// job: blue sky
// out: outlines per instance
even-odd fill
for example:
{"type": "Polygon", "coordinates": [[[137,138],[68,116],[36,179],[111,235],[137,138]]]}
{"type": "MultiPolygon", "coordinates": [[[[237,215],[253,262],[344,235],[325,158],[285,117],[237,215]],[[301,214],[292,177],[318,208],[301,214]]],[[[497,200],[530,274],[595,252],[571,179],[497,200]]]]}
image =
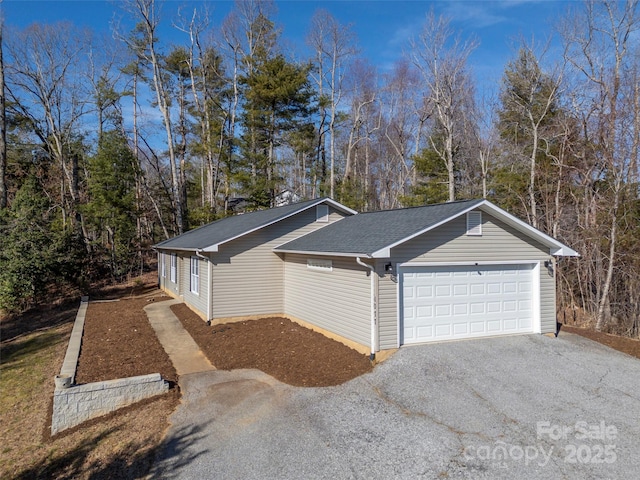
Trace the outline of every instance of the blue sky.
{"type": "MultiPolygon", "coordinates": [[[[343,24],[350,24],[357,35],[362,55],[384,72],[401,56],[409,38],[417,34],[430,8],[451,18],[453,28],[460,31],[463,36],[475,35],[481,43],[469,61],[479,84],[493,86],[499,81],[504,65],[513,55],[514,45],[519,35],[529,39],[533,36],[540,42],[553,33],[553,23],[575,2],[542,0],[486,1],[482,0],[468,1],[350,1],[328,0],[323,1],[279,0],[276,4],[278,12],[275,20],[282,29],[283,40],[296,49],[298,58],[305,57],[304,41],[312,15],[319,7],[328,10],[343,24]]],[[[122,15],[116,1],[5,0],[1,3],[6,24],[22,27],[34,22],[54,22],[64,20],[100,31],[109,31],[113,17],[122,15]]],[[[160,33],[161,40],[179,41],[179,33],[171,31],[170,20],[179,6],[200,5],[205,2],[189,2],[170,0],[163,7],[164,26],[160,33]]],[[[219,25],[234,4],[229,1],[208,2],[215,25],[219,25]]]]}

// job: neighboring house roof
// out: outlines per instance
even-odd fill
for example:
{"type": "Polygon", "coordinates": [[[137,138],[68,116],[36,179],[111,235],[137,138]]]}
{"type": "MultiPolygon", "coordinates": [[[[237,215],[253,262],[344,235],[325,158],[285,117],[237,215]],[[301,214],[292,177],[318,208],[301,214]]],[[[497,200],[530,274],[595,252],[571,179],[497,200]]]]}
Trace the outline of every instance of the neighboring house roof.
{"type": "Polygon", "coordinates": [[[579,256],[577,252],[513,216],[486,200],[478,199],[402,209],[364,213],[346,218],[275,248],[275,252],[347,256],[363,256],[371,258],[388,258],[392,248],[425,233],[470,211],[478,208],[490,214],[550,248],[550,253],[554,255],[579,256]]]}
{"type": "Polygon", "coordinates": [[[217,252],[220,245],[268,226],[320,204],[326,203],[341,211],[351,214],[356,214],[356,212],[328,198],[320,198],[275,208],[236,215],[224,218],[187,232],[181,235],[159,243],[153,247],[159,249],[213,252],[217,252]]]}

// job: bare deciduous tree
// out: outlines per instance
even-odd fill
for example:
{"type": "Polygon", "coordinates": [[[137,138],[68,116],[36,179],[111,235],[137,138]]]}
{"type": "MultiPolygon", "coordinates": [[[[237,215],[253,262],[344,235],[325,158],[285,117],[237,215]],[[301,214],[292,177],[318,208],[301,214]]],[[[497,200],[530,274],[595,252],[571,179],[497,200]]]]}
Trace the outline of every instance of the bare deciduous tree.
{"type": "Polygon", "coordinates": [[[448,172],[448,191],[449,201],[456,200],[455,183],[455,162],[454,157],[457,141],[464,133],[457,131],[466,101],[466,97],[473,91],[467,69],[467,60],[478,43],[473,39],[463,41],[453,33],[448,19],[442,16],[437,17],[433,10],[428,13],[420,35],[411,41],[411,58],[421,73],[427,89],[425,93],[430,102],[434,120],[438,122],[443,135],[442,146],[438,145],[432,136],[430,139],[431,145],[445,164],[448,172]]]}
{"type": "Polygon", "coordinates": [[[162,116],[166,137],[172,183],[171,193],[174,213],[176,230],[180,234],[184,232],[184,215],[182,175],[180,163],[176,154],[175,143],[170,106],[170,98],[164,75],[160,56],[156,50],[156,31],[159,23],[158,10],[154,0],[129,0],[123,7],[139,21],[136,32],[140,37],[122,37],[134,53],[143,59],[151,70],[152,84],[155,95],[156,104],[162,116]]]}
{"type": "MultiPolygon", "coordinates": [[[[317,68],[316,83],[318,87],[318,95],[320,99],[321,122],[318,134],[321,151],[324,145],[324,122],[328,123],[327,127],[329,135],[329,194],[332,199],[335,195],[336,171],[336,124],[338,120],[338,114],[343,95],[343,84],[349,61],[357,52],[355,45],[355,36],[350,26],[341,25],[327,10],[318,10],[314,15],[311,22],[311,30],[306,40],[315,51],[315,64],[317,68]]],[[[350,168],[348,164],[346,170],[350,168]]]]}
{"type": "Polygon", "coordinates": [[[81,228],[81,214],[77,207],[80,198],[79,181],[79,152],[73,150],[74,136],[78,134],[79,122],[85,113],[88,100],[80,79],[85,50],[90,43],[87,32],[76,30],[69,23],[52,25],[33,24],[23,31],[14,33],[6,47],[10,58],[10,85],[7,89],[17,115],[21,116],[29,122],[34,133],[45,147],[49,156],[58,164],[61,170],[61,192],[60,207],[63,213],[63,225],[70,220],[74,228],[81,228]]]}
{"type": "MultiPolygon", "coordinates": [[[[590,152],[596,168],[592,171],[598,176],[591,179],[591,187],[599,190],[605,213],[601,220],[607,219],[608,227],[605,234],[608,247],[602,252],[597,251],[593,259],[597,270],[601,269],[603,275],[592,276],[590,280],[597,286],[597,304],[596,329],[601,330],[606,326],[610,316],[610,296],[614,275],[619,263],[618,252],[623,199],[627,193],[634,163],[633,157],[638,151],[638,138],[629,127],[637,115],[634,109],[639,103],[630,99],[638,84],[637,69],[630,68],[633,58],[632,43],[640,27],[637,1],[618,2],[612,1],[601,2],[587,1],[583,10],[578,11],[562,27],[566,48],[566,61],[578,72],[582,80],[578,85],[583,102],[587,108],[585,126],[586,144],[595,146],[595,151],[590,152]]],[[[637,191],[631,195],[637,197],[637,191]]]]}

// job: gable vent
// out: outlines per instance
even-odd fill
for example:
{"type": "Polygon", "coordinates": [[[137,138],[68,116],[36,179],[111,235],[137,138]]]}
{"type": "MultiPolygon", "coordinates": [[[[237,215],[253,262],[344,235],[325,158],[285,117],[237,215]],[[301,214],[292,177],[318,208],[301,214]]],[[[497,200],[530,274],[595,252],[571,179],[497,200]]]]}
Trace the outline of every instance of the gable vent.
{"type": "Polygon", "coordinates": [[[467,213],[467,230],[466,235],[471,236],[482,236],[482,211],[472,211],[467,213]]]}
{"type": "Polygon", "coordinates": [[[317,222],[326,223],[329,221],[329,209],[328,205],[317,205],[316,208],[316,220],[317,222]]]}

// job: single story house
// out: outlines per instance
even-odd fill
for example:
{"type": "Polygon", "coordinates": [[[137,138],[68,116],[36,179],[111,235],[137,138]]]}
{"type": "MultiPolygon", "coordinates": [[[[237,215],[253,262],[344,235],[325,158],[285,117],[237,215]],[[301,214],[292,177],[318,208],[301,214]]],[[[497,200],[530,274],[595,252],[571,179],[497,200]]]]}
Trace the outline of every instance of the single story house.
{"type": "Polygon", "coordinates": [[[272,316],[283,316],[326,334],[374,357],[377,351],[394,349],[407,344],[511,334],[556,332],[556,257],[579,255],[574,250],[483,199],[359,214],[327,197],[280,207],[224,218],[156,245],[159,258],[159,286],[168,294],[181,299],[204,319],[215,323],[272,316]]]}

